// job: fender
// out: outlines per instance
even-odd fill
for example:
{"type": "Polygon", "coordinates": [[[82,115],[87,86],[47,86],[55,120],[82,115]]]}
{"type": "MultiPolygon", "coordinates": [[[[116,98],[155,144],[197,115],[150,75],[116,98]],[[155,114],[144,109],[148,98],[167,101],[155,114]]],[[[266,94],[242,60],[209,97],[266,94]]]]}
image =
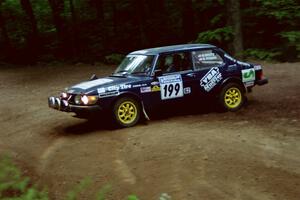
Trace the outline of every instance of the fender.
{"type": "Polygon", "coordinates": [[[247,90],[241,79],[237,77],[226,77],[228,78],[224,79],[218,88],[218,92],[227,84],[230,82],[233,82],[238,84],[241,85],[241,86],[243,89],[244,94],[247,90]]]}
{"type": "Polygon", "coordinates": [[[150,120],[150,119],[146,111],[143,101],[140,97],[140,96],[135,93],[131,91],[123,91],[117,96],[116,96],[111,105],[112,106],[113,106],[117,99],[118,99],[125,96],[134,98],[135,99],[140,102],[142,109],[145,119],[150,120]]]}

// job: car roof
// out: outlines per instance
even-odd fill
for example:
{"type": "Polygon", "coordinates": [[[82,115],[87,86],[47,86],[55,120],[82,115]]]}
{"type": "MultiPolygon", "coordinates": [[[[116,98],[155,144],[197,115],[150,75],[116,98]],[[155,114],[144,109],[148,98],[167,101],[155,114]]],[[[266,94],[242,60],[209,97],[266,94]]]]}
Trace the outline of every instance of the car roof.
{"type": "Polygon", "coordinates": [[[216,48],[217,47],[209,44],[180,44],[182,45],[177,45],[158,47],[154,48],[144,49],[132,52],[130,54],[148,55],[154,55],[164,53],[169,53],[186,50],[197,49],[214,48],[216,48]]]}

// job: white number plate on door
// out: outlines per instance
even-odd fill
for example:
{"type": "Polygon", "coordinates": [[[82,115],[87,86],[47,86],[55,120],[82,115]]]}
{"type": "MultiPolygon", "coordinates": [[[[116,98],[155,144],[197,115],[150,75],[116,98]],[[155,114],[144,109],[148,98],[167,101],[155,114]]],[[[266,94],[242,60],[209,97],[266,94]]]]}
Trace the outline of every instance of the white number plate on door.
{"type": "Polygon", "coordinates": [[[183,90],[183,84],[182,80],[181,75],[170,75],[166,76],[158,77],[160,83],[161,91],[161,99],[163,100],[175,98],[181,97],[184,95],[183,90]]]}

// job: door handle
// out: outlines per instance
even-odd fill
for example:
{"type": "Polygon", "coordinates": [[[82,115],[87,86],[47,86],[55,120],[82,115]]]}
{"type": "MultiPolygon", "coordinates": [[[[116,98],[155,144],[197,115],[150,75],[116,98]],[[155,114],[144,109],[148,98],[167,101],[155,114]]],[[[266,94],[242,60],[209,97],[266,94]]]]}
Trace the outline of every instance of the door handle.
{"type": "Polygon", "coordinates": [[[187,77],[191,77],[192,78],[196,77],[196,74],[194,73],[190,73],[186,74],[187,77]]]}

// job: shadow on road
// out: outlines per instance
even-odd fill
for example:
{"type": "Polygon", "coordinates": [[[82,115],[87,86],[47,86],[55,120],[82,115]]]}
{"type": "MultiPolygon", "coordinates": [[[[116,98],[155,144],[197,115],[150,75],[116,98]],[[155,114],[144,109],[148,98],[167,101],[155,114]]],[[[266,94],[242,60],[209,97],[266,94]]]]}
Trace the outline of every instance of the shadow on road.
{"type": "MultiPolygon", "coordinates": [[[[70,124],[70,123],[63,124],[56,126],[54,131],[57,136],[85,135],[90,134],[96,131],[98,135],[100,130],[105,133],[118,129],[111,121],[110,116],[106,115],[95,115],[87,119],[83,119],[79,122],[70,124]]],[[[206,104],[205,106],[201,105],[197,106],[173,107],[173,106],[162,108],[158,110],[153,110],[149,113],[150,121],[157,121],[174,117],[181,116],[194,115],[196,116],[210,113],[219,112],[213,104],[206,104]]],[[[144,125],[149,124],[147,120],[142,118],[139,123],[144,125]]]]}
{"type": "Polygon", "coordinates": [[[103,131],[104,134],[106,131],[113,130],[113,128],[111,125],[111,124],[108,119],[104,119],[103,117],[99,116],[92,119],[81,119],[81,121],[77,123],[73,123],[71,124],[69,123],[60,125],[55,127],[55,131],[57,135],[63,136],[78,135],[83,135],[90,134],[97,131],[98,133],[96,134],[99,134],[99,131],[103,131]]]}

